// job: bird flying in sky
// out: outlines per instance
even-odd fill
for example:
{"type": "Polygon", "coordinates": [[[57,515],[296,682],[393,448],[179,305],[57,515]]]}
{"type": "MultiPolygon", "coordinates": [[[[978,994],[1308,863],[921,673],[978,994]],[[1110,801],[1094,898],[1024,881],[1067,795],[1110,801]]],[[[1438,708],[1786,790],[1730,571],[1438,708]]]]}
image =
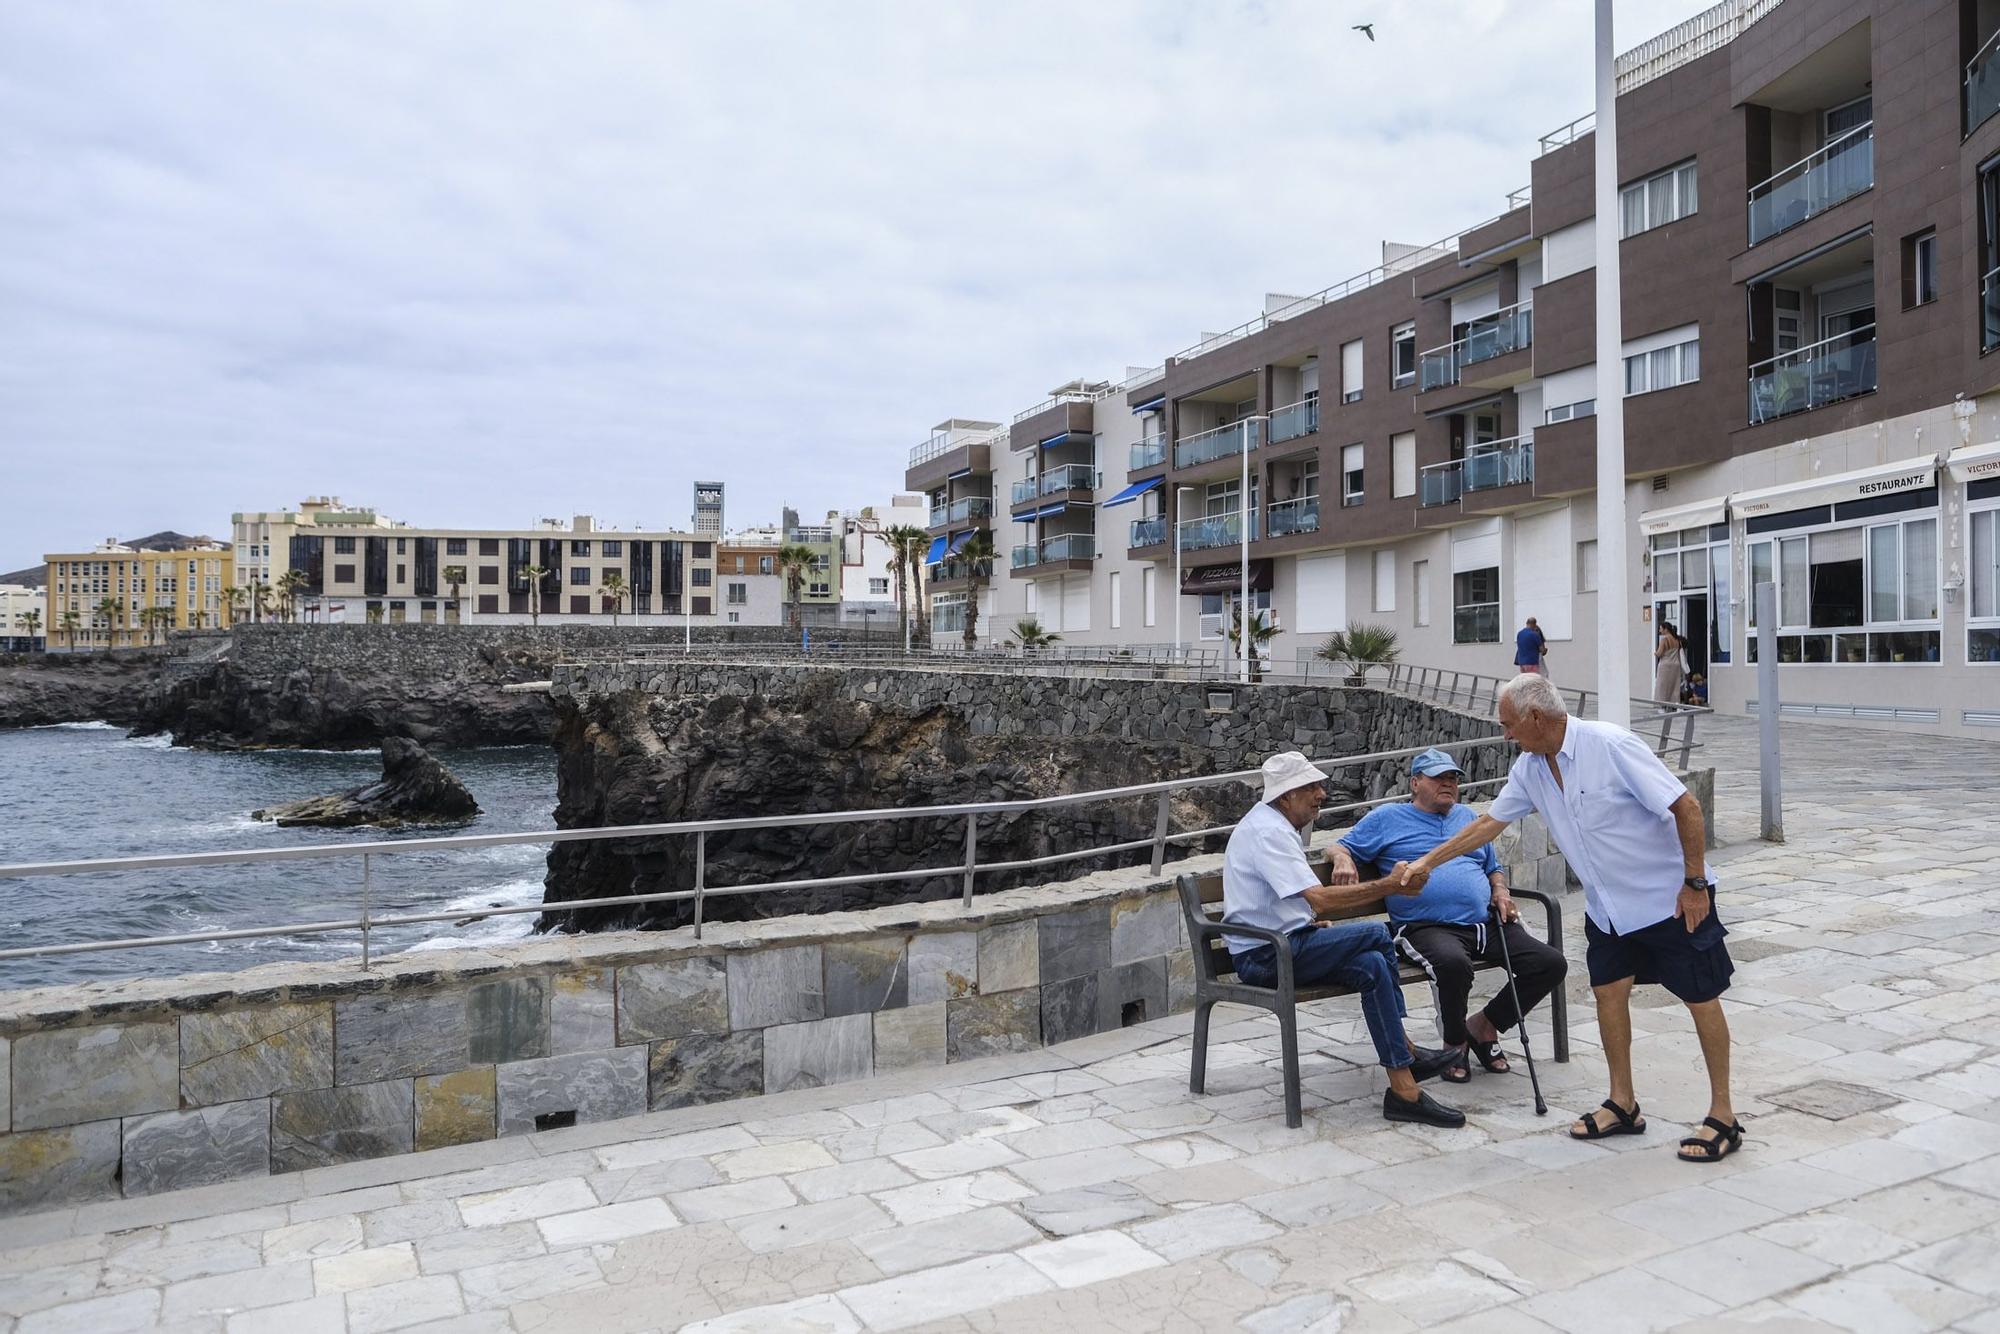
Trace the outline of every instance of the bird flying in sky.
{"type": "Polygon", "coordinates": [[[1373,31],[1373,23],[1365,23],[1363,24],[1352,25],[1353,30],[1361,32],[1372,42],[1376,40],[1373,31]]]}

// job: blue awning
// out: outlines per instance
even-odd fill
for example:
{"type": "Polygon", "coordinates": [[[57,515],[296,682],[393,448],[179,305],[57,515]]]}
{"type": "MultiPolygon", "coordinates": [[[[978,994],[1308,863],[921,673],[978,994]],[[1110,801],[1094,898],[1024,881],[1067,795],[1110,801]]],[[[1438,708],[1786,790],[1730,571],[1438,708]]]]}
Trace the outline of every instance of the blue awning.
{"type": "Polygon", "coordinates": [[[1067,430],[1041,440],[1040,447],[1045,449],[1063,444],[1075,433],[1067,430]]]}
{"type": "Polygon", "coordinates": [[[950,553],[956,553],[971,541],[977,530],[967,530],[951,538],[949,548],[950,553]]]}
{"type": "Polygon", "coordinates": [[[932,540],[924,564],[935,565],[940,563],[945,555],[947,544],[947,538],[942,535],[932,540]]]}
{"type": "Polygon", "coordinates": [[[1163,485],[1164,477],[1156,476],[1128,486],[1111,499],[1104,502],[1104,508],[1132,502],[1147,492],[1163,485]]]}
{"type": "Polygon", "coordinates": [[[1068,507],[1068,501],[1063,501],[1044,507],[1036,511],[1032,517],[1036,519],[1044,518],[1064,512],[1068,507]]]}
{"type": "Polygon", "coordinates": [[[1135,414],[1158,410],[1163,407],[1167,397],[1162,394],[1143,402],[1131,406],[1131,412],[1135,414]]]}
{"type": "Polygon", "coordinates": [[[955,480],[972,475],[974,470],[969,467],[948,474],[947,480],[955,480]]]}

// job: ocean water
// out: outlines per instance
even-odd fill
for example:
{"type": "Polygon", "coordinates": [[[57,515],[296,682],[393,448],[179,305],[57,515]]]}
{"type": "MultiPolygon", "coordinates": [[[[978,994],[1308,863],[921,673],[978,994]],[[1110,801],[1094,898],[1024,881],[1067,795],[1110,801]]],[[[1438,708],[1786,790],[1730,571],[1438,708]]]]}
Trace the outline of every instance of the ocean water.
{"type": "MultiPolygon", "coordinates": [[[[0,732],[0,864],[362,842],[450,833],[491,833],[553,829],[555,757],[541,745],[438,753],[480,803],[482,814],[464,827],[419,831],[281,829],[249,817],[260,806],[353,788],[380,775],[377,751],[216,753],[170,747],[165,738],[136,738],[109,724],[85,723],[0,732]]],[[[353,858],[169,870],[0,879],[0,948],[357,918],[361,900],[361,859],[353,858]]],[[[371,888],[375,913],[465,910],[540,902],[546,844],[374,857],[371,888]]],[[[359,956],[359,933],[349,931],[0,961],[0,990],[93,978],[231,970],[282,960],[327,960],[359,956]]],[[[485,944],[528,936],[534,914],[374,931],[370,949],[379,953],[485,944]]]]}

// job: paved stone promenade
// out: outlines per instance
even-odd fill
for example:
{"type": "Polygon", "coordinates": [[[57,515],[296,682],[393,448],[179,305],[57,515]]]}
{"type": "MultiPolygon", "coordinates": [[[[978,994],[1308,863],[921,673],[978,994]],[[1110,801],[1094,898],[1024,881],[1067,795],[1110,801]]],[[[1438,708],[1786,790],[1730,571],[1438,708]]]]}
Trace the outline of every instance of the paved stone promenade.
{"type": "MultiPolygon", "coordinates": [[[[0,1221],[0,1334],[152,1328],[241,1331],[506,1330],[1439,1330],[1842,1329],[2000,1332],[2000,747],[1787,723],[1788,845],[1756,844],[1754,728],[1720,719],[1706,753],[1719,766],[1724,848],[1715,858],[1739,969],[1730,1000],[1746,1151],[1718,1167],[1677,1163],[1672,1143],[1705,1104],[1698,1058],[1686,1013],[1651,996],[1637,1013],[1636,1065],[1652,1132],[1600,1146],[1567,1141],[1563,1123],[1604,1094],[1581,967],[1573,969],[1577,1059],[1557,1067],[1538,1032],[1551,1115],[1533,1116],[1525,1076],[1481,1076],[1451,1097],[1471,1114],[1457,1133],[1389,1127],[1378,1118],[1382,1084],[1350,1001],[1311,1007],[1304,1130],[1282,1126],[1273,1025],[1242,1010],[1219,1010],[1209,1097],[1187,1094],[1186,1015],[1025,1055],[376,1162],[0,1221]]],[[[1571,955],[1580,959],[1581,901],[1572,897],[1571,955]]]]}

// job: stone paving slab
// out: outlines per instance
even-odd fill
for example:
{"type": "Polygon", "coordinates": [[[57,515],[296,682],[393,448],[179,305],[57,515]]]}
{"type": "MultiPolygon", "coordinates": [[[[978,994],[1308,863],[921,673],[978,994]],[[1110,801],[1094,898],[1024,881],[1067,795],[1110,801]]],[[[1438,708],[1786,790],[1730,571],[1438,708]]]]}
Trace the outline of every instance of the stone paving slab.
{"type": "MultiPolygon", "coordinates": [[[[1722,846],[1713,854],[1739,968],[1729,1003],[1745,1152],[1713,1168],[1675,1162],[1672,1141],[1704,1111],[1705,1089],[1686,1014],[1670,1001],[1635,1008],[1635,1062],[1651,1133],[1592,1145],[1568,1141],[1562,1125],[1603,1096],[1604,1073],[1581,969],[1571,979],[1575,1060],[1558,1066],[1533,1027],[1550,1117],[1534,1117],[1521,1073],[1440,1091],[1468,1111],[1468,1126],[1445,1134],[1380,1121],[1381,1077],[1350,1002],[1303,1007],[1306,1127],[1282,1125],[1275,1021],[1255,1011],[1217,1011],[1207,1097],[1186,1092],[1188,1015],[952,1065],[882,1069],[862,1082],[810,1087],[810,1053],[785,1058],[804,1080],[789,1092],[8,1219],[0,1244],[0,1334],[166,1328],[195,1331],[540,1330],[1478,1330],[2000,1330],[2000,797],[1965,775],[2000,771],[1995,747],[1786,723],[1788,845],[1755,843],[1755,732],[1741,720],[1714,720],[1705,758],[1717,765],[1722,846]]],[[[967,957],[1030,951],[1089,958],[1159,924],[1088,921],[1064,933],[966,941],[967,957]]],[[[729,1003],[787,1005],[776,981],[746,979],[729,1003]]],[[[1580,958],[1581,902],[1570,896],[1570,952],[1580,958]]],[[[1412,992],[1412,1032],[1431,1041],[1430,1017],[1412,992]]],[[[251,1081],[283,1080],[279,1061],[245,1069],[251,1081]]],[[[577,1022],[613,1023],[612,1010],[583,1006],[577,1022]]],[[[977,1040],[977,1017],[959,1022],[957,1041],[977,1040]]],[[[645,1005],[682,1005],[665,984],[645,1005]]]]}

